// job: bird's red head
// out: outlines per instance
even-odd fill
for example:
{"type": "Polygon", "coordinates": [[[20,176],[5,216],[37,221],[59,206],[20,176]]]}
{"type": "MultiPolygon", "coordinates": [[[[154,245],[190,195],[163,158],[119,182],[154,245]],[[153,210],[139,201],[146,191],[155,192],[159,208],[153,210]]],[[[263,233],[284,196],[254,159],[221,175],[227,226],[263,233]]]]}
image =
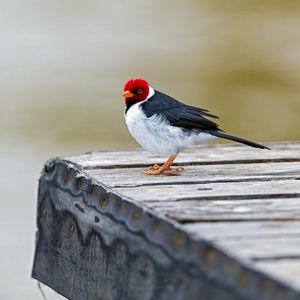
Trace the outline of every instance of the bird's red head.
{"type": "Polygon", "coordinates": [[[147,81],[143,79],[132,79],[128,81],[127,82],[124,87],[124,91],[122,94],[123,97],[125,97],[126,105],[128,105],[130,101],[131,102],[138,102],[146,100],[149,94],[149,85],[147,81]]]}

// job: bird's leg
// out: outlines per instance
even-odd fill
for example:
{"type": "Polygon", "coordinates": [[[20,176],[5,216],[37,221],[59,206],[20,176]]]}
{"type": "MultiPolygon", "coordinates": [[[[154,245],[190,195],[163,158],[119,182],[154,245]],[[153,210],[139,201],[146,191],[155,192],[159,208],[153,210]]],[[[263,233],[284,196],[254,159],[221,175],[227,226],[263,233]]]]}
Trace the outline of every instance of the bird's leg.
{"type": "Polygon", "coordinates": [[[156,165],[152,166],[150,170],[145,172],[145,174],[150,175],[158,175],[162,174],[169,175],[173,175],[177,174],[184,169],[180,167],[171,167],[172,163],[173,163],[177,156],[177,154],[173,154],[175,155],[171,155],[165,163],[161,166],[156,165]]]}

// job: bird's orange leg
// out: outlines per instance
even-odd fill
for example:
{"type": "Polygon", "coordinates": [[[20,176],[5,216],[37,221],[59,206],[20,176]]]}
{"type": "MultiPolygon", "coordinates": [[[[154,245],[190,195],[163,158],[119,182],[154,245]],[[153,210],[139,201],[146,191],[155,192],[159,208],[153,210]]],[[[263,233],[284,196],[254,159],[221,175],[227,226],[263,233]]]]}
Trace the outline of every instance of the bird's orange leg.
{"type": "Polygon", "coordinates": [[[177,154],[175,155],[171,155],[168,159],[162,166],[156,165],[153,166],[149,168],[149,171],[144,172],[145,174],[150,175],[158,175],[162,174],[167,175],[175,175],[181,172],[184,169],[181,167],[171,167],[172,163],[173,163],[177,156],[177,154]]]}

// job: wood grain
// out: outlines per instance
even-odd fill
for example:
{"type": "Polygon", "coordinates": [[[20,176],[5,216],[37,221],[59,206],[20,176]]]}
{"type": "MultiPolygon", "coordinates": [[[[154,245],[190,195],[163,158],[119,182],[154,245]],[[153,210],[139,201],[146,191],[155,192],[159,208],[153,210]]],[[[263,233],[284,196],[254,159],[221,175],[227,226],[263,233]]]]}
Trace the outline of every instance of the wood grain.
{"type": "Polygon", "coordinates": [[[100,181],[110,187],[128,187],[157,185],[168,184],[177,184],[179,185],[187,183],[226,182],[235,181],[239,182],[248,181],[256,181],[277,180],[282,178],[293,179],[300,178],[300,162],[288,163],[276,163],[273,162],[269,163],[236,164],[222,165],[212,165],[190,166],[185,166],[184,170],[180,176],[148,176],[142,173],[147,168],[136,168],[120,169],[116,168],[110,169],[98,169],[86,170],[87,173],[100,181]]]}
{"type": "Polygon", "coordinates": [[[284,237],[296,236],[300,236],[300,221],[288,221],[284,220],[270,221],[265,219],[260,221],[245,221],[237,222],[228,221],[210,222],[194,222],[183,224],[184,228],[189,231],[193,234],[200,237],[205,237],[210,240],[235,239],[239,240],[242,239],[265,239],[266,243],[269,238],[284,237]]]}
{"type": "Polygon", "coordinates": [[[177,222],[180,227],[192,237],[200,240],[204,238],[215,243],[234,256],[250,261],[258,268],[282,279],[288,280],[300,290],[300,142],[292,143],[277,143],[267,144],[273,151],[260,150],[238,145],[222,145],[198,146],[181,152],[175,164],[184,166],[184,171],[178,176],[148,176],[142,173],[151,164],[164,162],[165,158],[157,158],[142,150],[136,150],[101,152],[94,152],[66,159],[76,164],[90,176],[99,182],[111,188],[113,192],[153,210],[156,214],[166,216],[177,222]]]}
{"type": "Polygon", "coordinates": [[[125,188],[115,188],[114,190],[121,194],[141,202],[146,202],[159,200],[161,202],[173,200],[199,200],[220,200],[231,199],[242,200],[240,199],[286,198],[290,197],[295,198],[300,198],[300,180],[278,180],[276,181],[241,182],[215,183],[174,185],[168,184],[159,186],[159,188],[151,187],[146,188],[142,186],[125,188]]]}
{"type": "Polygon", "coordinates": [[[219,243],[229,251],[241,256],[254,260],[273,260],[287,258],[300,258],[300,234],[295,236],[289,237],[280,236],[275,238],[268,238],[267,240],[261,239],[249,239],[245,238],[241,239],[222,239],[219,243]]]}
{"type": "Polygon", "coordinates": [[[276,276],[286,278],[292,284],[296,286],[294,287],[299,287],[300,283],[300,259],[291,259],[285,258],[287,259],[271,260],[261,261],[256,263],[257,266],[263,270],[273,274],[276,276]]]}
{"type": "Polygon", "coordinates": [[[300,211],[298,210],[300,198],[298,198],[282,198],[277,199],[271,198],[265,199],[229,200],[231,199],[215,200],[200,200],[163,201],[165,202],[163,203],[156,201],[146,203],[146,205],[159,213],[163,213],[180,222],[201,222],[205,221],[218,222],[227,220],[228,221],[266,220],[300,220],[300,211]]]}
{"type": "MultiPolygon", "coordinates": [[[[279,143],[265,144],[273,150],[260,150],[236,144],[203,146],[196,146],[181,152],[176,161],[177,164],[185,165],[196,164],[221,164],[246,162],[250,163],[259,161],[260,162],[284,161],[289,162],[300,161],[300,143],[294,142],[296,143],[279,143]]],[[[110,168],[124,168],[142,166],[146,166],[155,163],[163,163],[167,158],[155,157],[143,150],[129,150],[125,151],[107,151],[91,152],[83,155],[64,158],[81,165],[85,169],[110,168]]]]}

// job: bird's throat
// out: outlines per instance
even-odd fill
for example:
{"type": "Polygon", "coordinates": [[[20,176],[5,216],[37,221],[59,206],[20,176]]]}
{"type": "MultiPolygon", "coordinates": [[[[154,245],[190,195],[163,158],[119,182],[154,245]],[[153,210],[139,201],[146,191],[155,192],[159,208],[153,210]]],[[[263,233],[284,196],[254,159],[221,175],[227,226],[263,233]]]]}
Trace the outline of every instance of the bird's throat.
{"type": "Polygon", "coordinates": [[[135,99],[129,98],[125,98],[125,104],[126,106],[125,113],[128,111],[131,106],[141,101],[135,99]]]}

